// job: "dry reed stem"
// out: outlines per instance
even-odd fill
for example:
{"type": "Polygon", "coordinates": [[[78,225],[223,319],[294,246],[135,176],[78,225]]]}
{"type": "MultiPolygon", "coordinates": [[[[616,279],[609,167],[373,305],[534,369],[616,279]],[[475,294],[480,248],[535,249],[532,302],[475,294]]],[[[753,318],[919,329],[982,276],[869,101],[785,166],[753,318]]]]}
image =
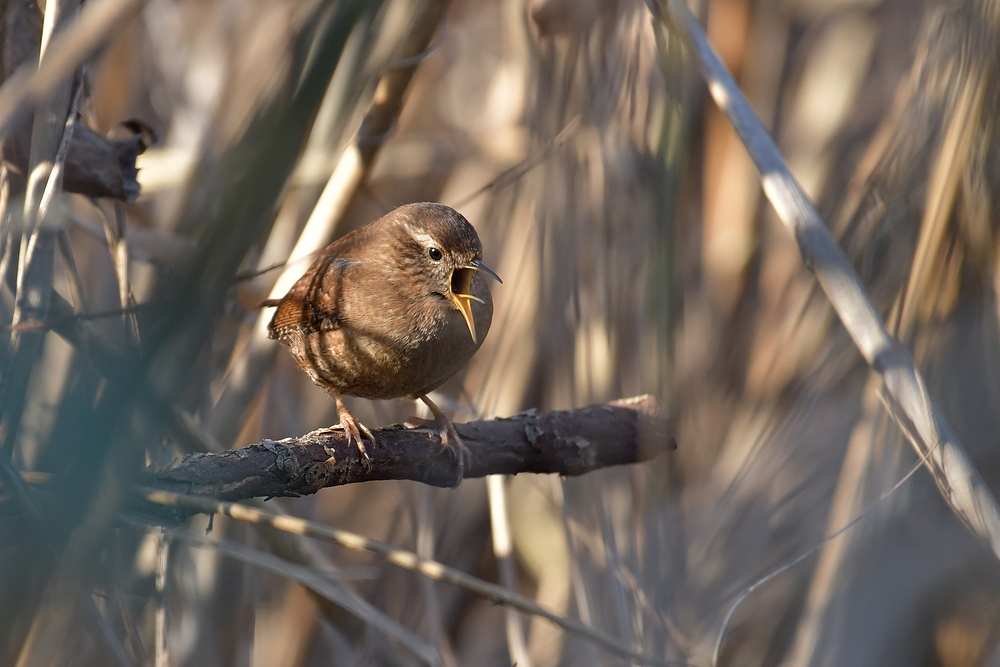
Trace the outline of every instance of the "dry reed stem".
{"type": "Polygon", "coordinates": [[[336,573],[314,567],[292,563],[273,554],[245,545],[230,541],[210,540],[188,531],[173,530],[166,533],[171,536],[196,545],[214,549],[225,555],[297,582],[315,594],[344,608],[389,637],[397,640],[425,663],[436,666],[441,665],[441,659],[437,649],[404,626],[346,588],[336,581],[336,573]]]}
{"type": "MultiPolygon", "coordinates": [[[[507,590],[516,591],[516,574],[506,496],[506,478],[502,475],[488,475],[487,480],[487,489],[490,514],[490,521],[494,555],[497,560],[501,585],[507,590]]],[[[531,667],[531,662],[528,656],[523,626],[521,620],[512,608],[505,610],[505,631],[508,650],[512,663],[526,667],[531,667]]]]}
{"type": "MultiPolygon", "coordinates": [[[[862,499],[861,491],[866,465],[870,463],[875,429],[882,412],[878,400],[879,378],[871,373],[862,398],[863,412],[852,432],[837,481],[827,519],[826,534],[833,536],[842,535],[841,528],[852,523],[851,517],[860,514],[858,506],[862,499]]],[[[819,552],[794,638],[781,667],[809,667],[818,641],[821,635],[822,625],[832,597],[837,588],[837,575],[848,550],[848,540],[831,537],[819,552]]]]}
{"type": "MultiPolygon", "coordinates": [[[[935,265],[946,252],[946,235],[959,194],[963,175],[968,171],[978,126],[977,119],[982,115],[984,82],[981,70],[972,66],[966,73],[948,118],[937,155],[932,164],[923,218],[907,282],[888,319],[890,332],[900,340],[910,341],[927,305],[936,301],[931,293],[941,287],[930,283],[934,280],[935,265]]],[[[878,399],[881,382],[873,374],[864,388],[862,417],[853,430],[834,496],[827,525],[829,531],[845,523],[860,501],[864,466],[870,457],[882,411],[878,399]]],[[[838,540],[822,549],[810,584],[805,607],[784,667],[805,667],[812,661],[828,610],[837,588],[837,576],[847,552],[847,540],[838,540]]],[[[912,69],[912,78],[917,79],[927,62],[919,58],[912,69]]],[[[904,434],[919,452],[919,439],[909,430],[904,434]]],[[[885,151],[885,138],[875,143],[880,150],[885,151]]],[[[901,128],[897,118],[885,127],[901,128]]],[[[910,83],[905,82],[900,92],[911,90],[910,83]]]]}
{"type": "MultiPolygon", "coordinates": [[[[316,544],[305,536],[286,532],[267,526],[258,526],[258,532],[274,553],[285,561],[293,563],[313,572],[329,572],[337,569],[333,562],[316,544]]],[[[337,610],[342,609],[355,617],[370,623],[378,629],[388,634],[392,634],[397,622],[350,589],[333,580],[327,580],[327,587],[340,589],[329,597],[313,590],[318,599],[329,600],[333,605],[321,604],[320,608],[325,618],[334,626],[344,630],[344,619],[337,616],[337,610]]],[[[247,503],[265,510],[264,501],[255,498],[247,503]]],[[[415,653],[420,653],[419,646],[414,645],[413,649],[415,653]]],[[[401,640],[405,642],[405,638],[394,635],[401,640]]]]}
{"type": "MultiPolygon", "coordinates": [[[[403,41],[397,56],[408,64],[401,67],[390,64],[378,82],[372,106],[361,126],[359,134],[344,150],[290,255],[290,259],[270,292],[268,299],[280,299],[304,272],[297,260],[310,257],[321,251],[332,240],[351,201],[369,174],[378,152],[402,109],[406,91],[420,62],[427,53],[432,39],[446,12],[449,2],[434,0],[424,6],[425,11],[417,16],[415,26],[403,41]],[[371,141],[370,137],[383,137],[377,141],[371,141]]],[[[222,392],[212,413],[209,430],[217,440],[228,446],[239,432],[243,415],[258,392],[280,346],[267,335],[267,325],[274,312],[267,306],[261,310],[245,350],[228,375],[222,392]]]]}
{"type": "Polygon", "coordinates": [[[955,435],[928,395],[925,384],[908,351],[891,336],[860,279],[830,233],[820,216],[794,179],[773,141],[762,125],[731,75],[719,59],[697,20],[681,0],[664,0],[661,6],[685,32],[713,99],[724,112],[743,141],[761,174],[764,191],[780,218],[796,239],[805,264],[813,272],[850,336],[868,364],[883,380],[886,391],[892,399],[890,412],[895,420],[912,424],[915,438],[911,441],[932,474],[943,497],[959,518],[1000,558],[1000,508],[955,435]]]}
{"type": "MultiPolygon", "coordinates": [[[[18,264],[11,340],[12,360],[5,372],[0,401],[3,405],[3,438],[9,446],[18,432],[31,372],[41,353],[44,332],[18,330],[19,325],[42,321],[46,318],[50,306],[57,233],[51,226],[49,216],[54,198],[61,190],[65,162],[73,132],[75,110],[80,96],[71,79],[53,87],[51,98],[37,108],[32,126],[26,190],[23,205],[23,227],[18,264]]],[[[40,67],[53,58],[51,45],[56,32],[69,22],[79,0],[64,0],[50,3],[45,13],[40,48],[40,67]]]]}
{"type": "Polygon", "coordinates": [[[675,665],[675,663],[637,652],[617,639],[599,630],[586,626],[577,620],[557,615],[524,597],[510,592],[502,587],[482,580],[438,562],[421,558],[416,554],[364,536],[303,519],[241,504],[224,502],[202,497],[143,488],[141,495],[145,500],[158,505],[181,508],[188,511],[223,514],[239,521],[268,526],[295,534],[308,536],[334,543],[351,550],[376,554],[392,564],[438,581],[454,585],[497,604],[507,605],[527,614],[544,618],[567,631],[588,639],[616,654],[646,665],[675,665]]]}
{"type": "Polygon", "coordinates": [[[155,626],[154,635],[155,656],[154,663],[155,667],[169,667],[167,604],[166,590],[170,541],[165,530],[161,528],[158,536],[154,594],[155,604],[154,622],[155,626]]]}
{"type": "Polygon", "coordinates": [[[117,26],[138,10],[142,0],[90,0],[85,6],[74,21],[54,39],[47,52],[46,58],[36,67],[34,63],[25,63],[0,86],[0,134],[7,131],[19,111],[44,100],[77,69],[80,64],[95,51],[117,26]]]}

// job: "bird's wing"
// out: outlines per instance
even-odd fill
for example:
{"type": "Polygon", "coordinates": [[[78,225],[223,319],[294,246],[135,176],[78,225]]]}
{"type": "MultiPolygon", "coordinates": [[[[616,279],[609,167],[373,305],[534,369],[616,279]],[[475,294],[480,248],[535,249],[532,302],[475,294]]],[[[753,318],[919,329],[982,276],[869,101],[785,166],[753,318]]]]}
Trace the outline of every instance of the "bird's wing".
{"type": "Polygon", "coordinates": [[[296,332],[305,335],[333,329],[339,327],[338,316],[344,274],[350,267],[362,264],[359,260],[335,256],[331,253],[318,259],[277,304],[277,309],[268,327],[268,336],[273,339],[283,339],[296,332]]]}

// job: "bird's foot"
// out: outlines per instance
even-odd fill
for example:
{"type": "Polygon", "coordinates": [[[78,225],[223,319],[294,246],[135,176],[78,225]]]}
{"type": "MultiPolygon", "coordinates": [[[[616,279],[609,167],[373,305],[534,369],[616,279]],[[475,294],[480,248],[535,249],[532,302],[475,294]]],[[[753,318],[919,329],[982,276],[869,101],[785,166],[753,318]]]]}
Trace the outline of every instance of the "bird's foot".
{"type": "Polygon", "coordinates": [[[471,463],[471,457],[468,449],[458,434],[453,424],[450,419],[446,419],[444,427],[441,431],[442,445],[447,448],[451,449],[455,455],[457,460],[457,479],[455,486],[457,487],[464,477],[465,464],[467,460],[471,463]]]}
{"type": "Polygon", "coordinates": [[[362,458],[362,462],[367,470],[370,472],[372,467],[371,461],[362,440],[362,433],[368,438],[372,445],[375,443],[375,439],[371,431],[353,416],[338,396],[336,399],[339,421],[339,427],[343,429],[346,433],[349,447],[353,439],[362,458]]]}
{"type": "Polygon", "coordinates": [[[426,420],[412,417],[403,424],[409,428],[414,428],[434,426],[440,435],[443,448],[450,450],[454,454],[457,465],[455,487],[459,485],[464,477],[465,463],[467,459],[471,462],[470,452],[458,434],[452,421],[442,412],[438,406],[425,395],[418,397],[426,404],[434,416],[434,420],[426,420]]]}

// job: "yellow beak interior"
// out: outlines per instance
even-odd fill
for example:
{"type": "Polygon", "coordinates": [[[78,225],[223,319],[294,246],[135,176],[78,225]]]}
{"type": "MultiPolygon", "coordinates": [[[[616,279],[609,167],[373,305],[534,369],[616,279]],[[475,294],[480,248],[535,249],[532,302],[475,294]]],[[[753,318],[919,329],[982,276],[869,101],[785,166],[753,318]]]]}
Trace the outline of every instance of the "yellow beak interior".
{"type": "Polygon", "coordinates": [[[451,296],[457,307],[463,315],[469,329],[474,344],[478,344],[471,304],[471,301],[477,301],[483,304],[483,300],[471,294],[471,286],[475,269],[469,268],[458,268],[453,271],[451,282],[451,296]]]}

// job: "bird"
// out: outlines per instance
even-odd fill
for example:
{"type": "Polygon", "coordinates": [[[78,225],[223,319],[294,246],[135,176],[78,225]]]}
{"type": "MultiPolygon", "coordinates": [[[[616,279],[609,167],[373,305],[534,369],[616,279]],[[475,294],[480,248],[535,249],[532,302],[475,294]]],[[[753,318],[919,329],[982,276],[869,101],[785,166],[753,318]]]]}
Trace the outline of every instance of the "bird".
{"type": "Polygon", "coordinates": [[[353,416],[340,397],[347,395],[370,399],[410,398],[424,402],[441,432],[443,446],[457,449],[458,479],[462,478],[467,451],[449,418],[427,395],[466,365],[482,344],[492,323],[493,303],[487,277],[503,284],[499,276],[483,262],[480,237],[466,218],[451,207],[438,203],[422,202],[400,206],[380,218],[337,239],[318,255],[306,272],[281,299],[265,301],[262,305],[277,308],[267,328],[268,336],[288,346],[298,367],[335,400],[340,426],[371,467],[362,434],[374,445],[373,433],[353,416]]]}

